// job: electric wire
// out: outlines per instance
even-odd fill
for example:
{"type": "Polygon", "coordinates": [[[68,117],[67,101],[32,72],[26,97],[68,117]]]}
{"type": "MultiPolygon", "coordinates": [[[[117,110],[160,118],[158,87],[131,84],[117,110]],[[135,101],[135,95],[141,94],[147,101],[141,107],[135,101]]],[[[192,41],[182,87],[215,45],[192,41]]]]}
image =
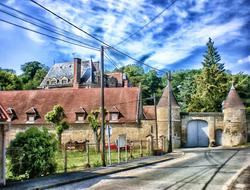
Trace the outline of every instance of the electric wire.
{"type": "Polygon", "coordinates": [[[37,5],[48,12],[52,14],[58,18],[62,20],[75,28],[79,30],[90,37],[94,39],[102,44],[103,44],[108,47],[105,47],[111,49],[112,49],[117,52],[129,58],[134,61],[140,63],[138,64],[142,64],[150,68],[159,72],[165,73],[164,71],[149,65],[143,62],[138,60],[127,54],[110,45],[102,40],[101,40],[93,35],[87,32],[74,24],[62,17],[50,10],[44,6],[33,0],[29,0],[33,3],[37,5]]]}
{"type": "Polygon", "coordinates": [[[122,40],[115,45],[113,46],[118,46],[131,38],[135,35],[140,32],[150,24],[153,22],[159,17],[167,10],[173,6],[177,0],[173,0],[170,4],[165,7],[161,12],[154,17],[148,22],[139,28],[138,30],[131,34],[127,37],[122,40]]]}
{"type": "Polygon", "coordinates": [[[25,13],[24,12],[13,8],[9,6],[2,3],[0,3],[0,5],[15,12],[16,12],[29,18],[37,21],[56,29],[69,34],[74,36],[79,37],[84,39],[83,37],[73,33],[69,31],[63,29],[47,22],[45,22],[45,21],[35,17],[29,14],[25,13]]]}
{"type": "Polygon", "coordinates": [[[62,36],[68,39],[78,42],[82,44],[90,47],[93,48],[97,49],[97,48],[86,43],[81,41],[74,38],[69,37],[61,33],[59,33],[50,29],[46,27],[44,27],[35,23],[32,22],[26,19],[24,19],[15,15],[5,11],[1,9],[0,8],[0,12],[1,12],[10,16],[18,19],[23,21],[24,22],[25,22],[38,27],[48,31],[56,34],[60,36],[62,36]]]}
{"type": "Polygon", "coordinates": [[[69,44],[78,46],[84,48],[93,50],[97,51],[101,51],[99,49],[90,47],[88,46],[83,45],[72,42],[58,38],[44,33],[40,32],[37,31],[26,27],[22,26],[6,20],[0,18],[0,21],[14,26],[21,28],[25,30],[27,30],[41,35],[51,38],[61,41],[66,42],[64,43],[69,43],[69,44]]]}

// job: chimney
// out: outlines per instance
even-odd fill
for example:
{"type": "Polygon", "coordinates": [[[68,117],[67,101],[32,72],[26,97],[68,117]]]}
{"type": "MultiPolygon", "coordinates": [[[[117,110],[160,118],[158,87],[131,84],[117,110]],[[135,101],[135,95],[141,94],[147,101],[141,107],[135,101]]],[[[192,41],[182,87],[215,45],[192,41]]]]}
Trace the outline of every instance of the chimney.
{"type": "Polygon", "coordinates": [[[74,78],[73,87],[75,88],[79,88],[81,73],[81,59],[79,58],[74,58],[74,78]]]}
{"type": "Polygon", "coordinates": [[[128,86],[128,80],[126,80],[128,79],[124,80],[124,88],[127,88],[128,86]]]}

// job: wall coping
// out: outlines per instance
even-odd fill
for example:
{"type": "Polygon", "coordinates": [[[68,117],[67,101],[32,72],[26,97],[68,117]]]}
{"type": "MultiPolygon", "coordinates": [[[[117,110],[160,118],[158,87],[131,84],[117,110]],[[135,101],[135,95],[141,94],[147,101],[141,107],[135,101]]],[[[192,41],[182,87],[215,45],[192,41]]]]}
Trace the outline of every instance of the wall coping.
{"type": "Polygon", "coordinates": [[[201,116],[199,117],[206,116],[223,116],[223,113],[221,112],[181,112],[181,114],[180,112],[181,116],[201,116]]]}

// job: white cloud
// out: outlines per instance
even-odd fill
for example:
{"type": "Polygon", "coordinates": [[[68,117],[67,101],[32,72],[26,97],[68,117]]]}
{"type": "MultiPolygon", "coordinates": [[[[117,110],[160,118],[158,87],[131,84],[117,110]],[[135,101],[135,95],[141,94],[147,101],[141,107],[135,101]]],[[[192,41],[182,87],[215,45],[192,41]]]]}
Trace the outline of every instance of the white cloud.
{"type": "MultiPolygon", "coordinates": [[[[124,50],[137,59],[146,54],[154,52],[145,62],[149,64],[153,64],[156,67],[163,68],[171,64],[175,63],[184,59],[191,55],[197,48],[204,47],[209,37],[212,37],[217,46],[223,45],[241,37],[241,30],[248,20],[244,17],[234,17],[223,21],[224,13],[230,11],[230,7],[219,6],[217,2],[213,2],[208,0],[190,0],[185,3],[178,1],[175,4],[140,33],[142,37],[135,36],[130,40],[120,45],[119,48],[124,50]],[[189,20],[189,12],[197,14],[197,19],[189,20]],[[171,31],[171,24],[179,25],[176,31],[171,31]],[[160,33],[156,38],[153,34],[160,33]],[[161,34],[163,32],[167,34],[165,36],[161,34]],[[163,31],[169,29],[169,31],[163,31]],[[209,3],[210,9],[208,8],[209,3]]],[[[113,45],[125,38],[136,31],[156,15],[163,10],[166,5],[158,6],[151,4],[146,0],[134,0],[130,1],[122,0],[103,0],[100,4],[99,0],[90,1],[86,0],[79,2],[80,6],[73,6],[68,2],[61,0],[57,1],[49,0],[39,1],[46,7],[88,32],[94,35],[97,28],[101,28],[104,32],[98,34],[101,39],[113,45]],[[96,7],[98,7],[105,10],[97,11],[96,7]]],[[[63,22],[51,14],[44,12],[45,18],[59,27],[79,35],[89,43],[95,41],[82,32],[63,22]]],[[[73,52],[79,52],[85,59],[93,55],[98,58],[99,54],[90,50],[85,49],[59,42],[55,42],[61,46],[57,50],[69,55],[73,52]]],[[[36,42],[41,43],[43,39],[34,34],[28,33],[29,37],[36,42]]],[[[238,6],[237,2],[231,2],[233,8],[238,6]]],[[[126,64],[133,62],[127,60],[126,64]]],[[[9,0],[10,2],[15,0],[9,0]]]]}
{"type": "Polygon", "coordinates": [[[240,64],[250,64],[250,55],[248,55],[248,56],[238,60],[237,63],[240,64]]]}

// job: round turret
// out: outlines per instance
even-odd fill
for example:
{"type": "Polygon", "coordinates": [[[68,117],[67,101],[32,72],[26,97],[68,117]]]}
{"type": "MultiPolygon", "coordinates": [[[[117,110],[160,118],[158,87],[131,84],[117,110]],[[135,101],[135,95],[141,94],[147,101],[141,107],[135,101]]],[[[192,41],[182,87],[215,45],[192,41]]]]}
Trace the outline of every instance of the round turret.
{"type": "Polygon", "coordinates": [[[224,123],[224,129],[222,137],[222,145],[225,146],[235,146],[243,144],[247,142],[247,133],[246,116],[245,107],[240,98],[236,90],[233,85],[232,86],[225,101],[223,103],[224,123]]]}
{"type": "MultiPolygon", "coordinates": [[[[163,136],[169,138],[167,137],[168,131],[168,112],[169,108],[168,99],[168,85],[164,90],[162,95],[158,103],[157,108],[157,118],[158,132],[159,136],[163,136]]],[[[174,95],[171,90],[171,108],[172,114],[173,138],[173,145],[176,147],[180,147],[181,126],[180,115],[180,107],[178,104],[174,95]]]]}

